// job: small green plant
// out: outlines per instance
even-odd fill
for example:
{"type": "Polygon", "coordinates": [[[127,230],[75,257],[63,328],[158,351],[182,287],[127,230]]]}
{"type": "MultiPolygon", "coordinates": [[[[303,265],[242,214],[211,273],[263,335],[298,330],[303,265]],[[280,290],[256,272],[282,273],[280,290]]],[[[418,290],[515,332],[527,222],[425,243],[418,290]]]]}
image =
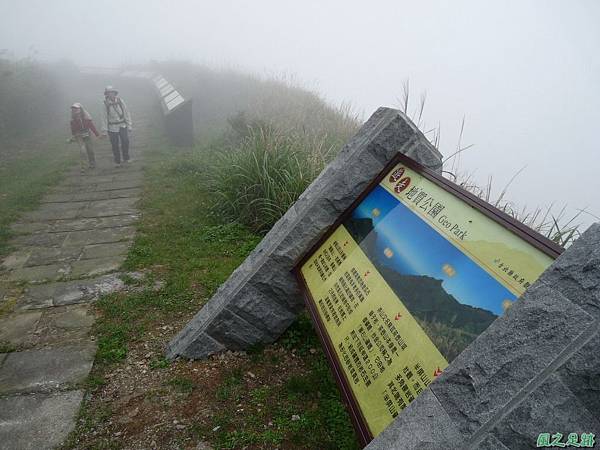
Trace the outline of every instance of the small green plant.
{"type": "Polygon", "coordinates": [[[289,395],[293,397],[308,395],[314,392],[314,386],[313,381],[310,377],[304,376],[298,376],[294,375],[285,382],[285,387],[289,395]]]}
{"type": "Polygon", "coordinates": [[[114,363],[124,360],[128,351],[127,346],[128,336],[130,327],[126,324],[101,320],[97,323],[97,328],[101,332],[98,341],[98,350],[96,356],[96,361],[107,364],[114,363]]]}
{"type": "Polygon", "coordinates": [[[272,446],[276,446],[280,445],[283,441],[285,436],[282,430],[272,429],[266,429],[260,436],[261,442],[265,445],[272,446]]]}
{"type": "Polygon", "coordinates": [[[89,375],[85,382],[85,387],[90,390],[94,390],[105,385],[107,383],[106,382],[105,378],[98,374],[92,374],[90,375],[89,375]]]}
{"type": "Polygon", "coordinates": [[[9,342],[5,341],[0,341],[0,353],[10,353],[16,351],[17,347],[13,344],[9,342]]]}
{"type": "Polygon", "coordinates": [[[269,394],[269,388],[267,387],[260,387],[262,388],[257,388],[250,391],[250,395],[253,401],[257,403],[264,403],[266,400],[269,394]]]}
{"type": "Polygon", "coordinates": [[[130,275],[126,273],[124,273],[120,275],[120,278],[126,286],[133,286],[139,284],[139,280],[138,280],[134,278],[130,275]]]}
{"type": "Polygon", "coordinates": [[[229,427],[232,423],[233,419],[230,413],[226,411],[224,411],[214,416],[214,422],[215,428],[217,428],[218,429],[213,432],[221,431],[225,428],[229,427]]]}
{"type": "Polygon", "coordinates": [[[255,433],[251,431],[235,430],[230,432],[224,433],[219,435],[216,444],[216,448],[221,449],[229,449],[244,448],[259,441],[259,436],[255,433]]]}
{"type": "Polygon", "coordinates": [[[191,393],[195,387],[195,383],[190,378],[182,377],[175,377],[167,382],[168,385],[172,387],[176,390],[181,393],[191,393]]]}
{"type": "Polygon", "coordinates": [[[228,400],[233,398],[237,400],[241,396],[242,374],[241,369],[235,368],[229,375],[225,377],[222,383],[218,387],[215,394],[217,399],[223,401],[228,400]]]}
{"type": "Polygon", "coordinates": [[[264,353],[265,345],[261,343],[257,343],[249,347],[246,351],[250,358],[251,362],[256,363],[260,362],[262,360],[264,353]]]}
{"type": "Polygon", "coordinates": [[[156,358],[151,360],[149,364],[150,369],[152,370],[159,369],[163,369],[169,367],[170,363],[170,361],[163,357],[159,358],[156,358]]]}
{"type": "Polygon", "coordinates": [[[320,345],[313,328],[312,323],[307,315],[308,314],[301,314],[295,322],[286,331],[279,341],[284,348],[295,351],[302,355],[306,355],[312,348],[319,347],[320,345]]]}

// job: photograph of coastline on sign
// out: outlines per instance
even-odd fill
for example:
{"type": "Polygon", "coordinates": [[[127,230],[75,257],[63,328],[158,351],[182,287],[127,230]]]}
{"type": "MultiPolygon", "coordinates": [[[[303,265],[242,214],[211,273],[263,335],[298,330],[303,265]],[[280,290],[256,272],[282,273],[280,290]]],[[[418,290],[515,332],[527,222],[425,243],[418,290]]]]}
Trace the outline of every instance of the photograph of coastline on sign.
{"type": "Polygon", "coordinates": [[[414,317],[448,362],[452,361],[457,355],[511,305],[517,297],[386,190],[378,185],[361,203],[343,225],[368,257],[391,288],[414,317]]]}

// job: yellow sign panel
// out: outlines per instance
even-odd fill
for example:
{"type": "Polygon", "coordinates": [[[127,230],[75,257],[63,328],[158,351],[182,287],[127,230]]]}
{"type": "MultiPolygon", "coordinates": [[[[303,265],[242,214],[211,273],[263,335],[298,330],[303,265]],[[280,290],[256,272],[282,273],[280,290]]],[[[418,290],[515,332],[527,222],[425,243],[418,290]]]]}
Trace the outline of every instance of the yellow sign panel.
{"type": "Polygon", "coordinates": [[[403,164],[398,164],[368,194],[300,267],[300,272],[325,332],[371,435],[376,436],[445,369],[450,362],[516,300],[541,274],[553,259],[497,222],[422,175],[403,164]]]}

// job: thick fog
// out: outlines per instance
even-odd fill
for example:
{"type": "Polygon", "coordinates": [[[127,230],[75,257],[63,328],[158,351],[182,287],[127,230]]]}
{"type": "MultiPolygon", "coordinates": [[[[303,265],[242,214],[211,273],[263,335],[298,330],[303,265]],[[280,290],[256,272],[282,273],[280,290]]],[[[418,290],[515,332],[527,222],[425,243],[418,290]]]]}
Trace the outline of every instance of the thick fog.
{"type": "MultiPolygon", "coordinates": [[[[462,154],[461,169],[472,172],[482,185],[490,174],[498,192],[519,169],[526,167],[510,187],[508,197],[522,206],[569,205],[570,212],[583,207],[600,218],[600,154],[598,131],[600,120],[600,1],[578,1],[371,1],[195,1],[60,1],[0,0],[0,46],[19,58],[33,53],[40,60],[70,59],[79,65],[106,66],[170,59],[183,59],[218,67],[232,67],[262,75],[288,76],[321,93],[330,103],[350,102],[365,119],[379,106],[398,106],[404,80],[409,79],[414,110],[420,95],[426,90],[425,130],[441,124],[441,151],[447,156],[455,152],[462,118],[466,116],[462,145],[475,144],[462,154]]],[[[581,220],[587,224],[597,219],[585,215],[581,220]]]]}

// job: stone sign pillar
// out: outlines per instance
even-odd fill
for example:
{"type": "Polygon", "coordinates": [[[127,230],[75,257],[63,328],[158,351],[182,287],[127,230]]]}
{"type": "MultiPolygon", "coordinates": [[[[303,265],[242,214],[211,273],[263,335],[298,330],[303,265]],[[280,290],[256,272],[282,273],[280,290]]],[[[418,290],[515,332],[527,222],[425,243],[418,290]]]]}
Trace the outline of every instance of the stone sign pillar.
{"type": "Polygon", "coordinates": [[[167,346],[167,358],[181,356],[193,359],[204,358],[214,353],[228,349],[241,350],[259,343],[272,343],[283,333],[304,307],[304,302],[295,278],[291,271],[300,257],[317,242],[320,237],[351,204],[399,151],[432,170],[441,171],[442,161],[441,155],[430,143],[404,113],[390,108],[379,108],[344,147],[337,156],[322,172],[264,238],[256,248],[221,287],[209,301],[167,346]]]}

